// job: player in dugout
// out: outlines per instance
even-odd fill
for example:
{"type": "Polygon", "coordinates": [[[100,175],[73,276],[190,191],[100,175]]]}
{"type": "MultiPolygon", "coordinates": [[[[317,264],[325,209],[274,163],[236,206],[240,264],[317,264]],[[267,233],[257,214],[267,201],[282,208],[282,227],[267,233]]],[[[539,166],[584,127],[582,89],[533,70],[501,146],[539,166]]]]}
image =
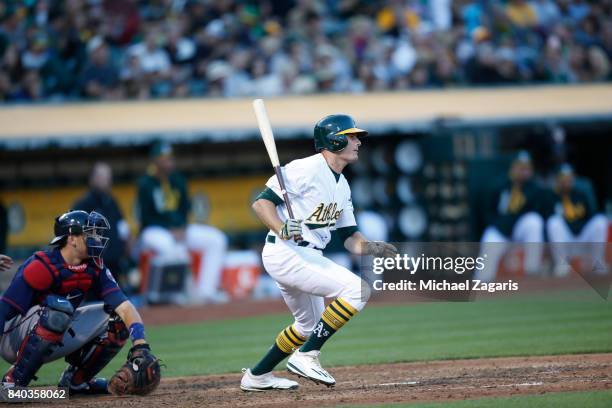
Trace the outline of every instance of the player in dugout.
{"type": "Polygon", "coordinates": [[[481,241],[480,257],[486,258],[485,268],[476,272],[473,278],[488,282],[494,281],[497,274],[497,268],[500,260],[506,251],[508,242],[522,242],[525,248],[524,269],[527,275],[539,275],[543,250],[544,230],[544,220],[541,214],[543,210],[543,191],[534,179],[533,163],[530,154],[526,151],[520,151],[514,158],[510,167],[507,177],[502,184],[495,188],[485,212],[487,226],[483,234],[481,241]]]}
{"type": "Polygon", "coordinates": [[[76,210],[83,210],[88,212],[95,211],[105,215],[110,225],[108,247],[104,250],[103,260],[106,267],[110,270],[122,289],[129,295],[131,291],[127,277],[127,271],[129,264],[127,257],[129,248],[130,236],[129,226],[116,199],[112,194],[113,180],[113,174],[111,166],[104,162],[96,162],[91,171],[89,181],[90,189],[73,204],[72,208],[76,210]]]}
{"type": "Polygon", "coordinates": [[[609,222],[605,215],[598,213],[595,200],[591,200],[586,192],[576,186],[576,176],[572,167],[568,163],[561,165],[558,171],[554,188],[549,201],[551,215],[548,219],[546,225],[548,238],[551,243],[552,251],[555,263],[554,272],[555,276],[564,277],[570,272],[569,257],[586,252],[590,252],[594,263],[592,270],[598,273],[606,273],[605,253],[609,222]]]}
{"type": "MultiPolygon", "coordinates": [[[[68,365],[61,375],[58,386],[67,387],[70,394],[106,394],[113,390],[111,386],[116,376],[109,381],[95,377],[119,352],[130,336],[133,344],[128,356],[128,362],[139,364],[144,361],[156,361],[145,338],[145,330],[141,316],[119,288],[109,269],[103,266],[102,256],[109,239],[104,236],[110,228],[107,219],[99,213],[74,210],[55,218],[54,231],[55,236],[48,249],[36,252],[19,267],[9,286],[0,299],[0,327],[4,328],[0,341],[0,356],[12,365],[2,378],[3,387],[26,386],[34,379],[37,372],[43,364],[64,357],[68,365]],[[87,295],[93,295],[104,302],[82,304],[87,295]]],[[[159,370],[156,365],[157,371],[149,374],[159,376],[159,370]]]]}
{"type": "Polygon", "coordinates": [[[175,167],[175,163],[172,146],[164,141],[156,141],[151,148],[151,162],[146,173],[138,180],[138,199],[141,228],[141,242],[143,249],[148,250],[165,259],[189,259],[189,252],[199,255],[199,263],[194,265],[196,280],[195,294],[197,302],[210,303],[221,303],[227,301],[227,296],[220,288],[222,269],[228,244],[228,240],[224,232],[212,226],[199,223],[189,223],[188,218],[191,207],[187,180],[175,167]]]}

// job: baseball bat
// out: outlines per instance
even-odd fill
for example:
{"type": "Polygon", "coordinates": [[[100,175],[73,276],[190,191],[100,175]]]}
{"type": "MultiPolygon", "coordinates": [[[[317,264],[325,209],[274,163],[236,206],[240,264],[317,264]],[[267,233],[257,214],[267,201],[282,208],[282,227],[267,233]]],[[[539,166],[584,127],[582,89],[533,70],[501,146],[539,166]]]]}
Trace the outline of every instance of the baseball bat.
{"type": "Polygon", "coordinates": [[[270,159],[280,186],[284,201],[285,201],[288,212],[290,218],[295,219],[285,185],[281,169],[276,147],[271,125],[265,106],[263,99],[255,99],[253,102],[253,107],[258,124],[261,136],[263,140],[270,159]]]}

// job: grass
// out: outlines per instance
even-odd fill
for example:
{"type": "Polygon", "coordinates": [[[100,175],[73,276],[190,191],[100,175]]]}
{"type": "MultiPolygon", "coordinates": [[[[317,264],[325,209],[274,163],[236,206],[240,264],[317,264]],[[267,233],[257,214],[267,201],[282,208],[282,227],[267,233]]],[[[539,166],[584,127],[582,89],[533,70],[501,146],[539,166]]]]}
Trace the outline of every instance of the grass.
{"type": "MultiPolygon", "coordinates": [[[[587,296],[582,292],[567,292],[560,295],[534,295],[512,298],[502,298],[466,303],[425,303],[368,307],[327,344],[322,359],[323,364],[328,366],[503,356],[612,352],[612,304],[594,296],[587,296]]],[[[147,336],[155,354],[165,361],[164,376],[182,376],[237,372],[242,368],[254,365],[272,343],[277,333],[292,320],[288,314],[249,318],[147,328],[147,336]]],[[[61,360],[46,365],[39,371],[37,384],[54,384],[66,363],[61,360]]],[[[109,376],[122,364],[127,352],[126,348],[102,373],[109,376]]],[[[9,366],[2,361],[0,368],[3,373],[9,366]]]]}
{"type": "MultiPolygon", "coordinates": [[[[487,408],[491,407],[500,408],[521,408],[525,407],[534,408],[574,408],[578,407],[601,408],[609,408],[612,404],[612,391],[607,391],[585,392],[571,392],[551,393],[540,395],[535,395],[508,397],[473,399],[461,401],[438,403],[384,405],[385,407],[402,408],[400,407],[419,408],[487,408]]],[[[370,408],[379,407],[384,407],[381,405],[359,405],[359,407],[366,407],[370,408]]]]}

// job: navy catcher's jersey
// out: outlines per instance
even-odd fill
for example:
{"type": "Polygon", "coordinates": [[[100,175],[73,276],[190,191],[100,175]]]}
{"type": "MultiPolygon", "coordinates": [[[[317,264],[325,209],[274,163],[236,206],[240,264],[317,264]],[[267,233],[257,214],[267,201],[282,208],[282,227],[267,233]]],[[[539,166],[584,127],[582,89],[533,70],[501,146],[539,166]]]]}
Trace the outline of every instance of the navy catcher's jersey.
{"type": "Polygon", "coordinates": [[[24,315],[33,306],[41,304],[48,294],[60,295],[70,301],[75,309],[79,306],[89,292],[102,301],[113,310],[127,299],[112,276],[108,268],[98,268],[91,260],[75,266],[68,265],[63,258],[58,247],[47,251],[38,251],[25,261],[18,270],[7,289],[1,298],[0,310],[5,313],[0,313],[0,328],[4,327],[3,323],[18,314],[24,315]]]}

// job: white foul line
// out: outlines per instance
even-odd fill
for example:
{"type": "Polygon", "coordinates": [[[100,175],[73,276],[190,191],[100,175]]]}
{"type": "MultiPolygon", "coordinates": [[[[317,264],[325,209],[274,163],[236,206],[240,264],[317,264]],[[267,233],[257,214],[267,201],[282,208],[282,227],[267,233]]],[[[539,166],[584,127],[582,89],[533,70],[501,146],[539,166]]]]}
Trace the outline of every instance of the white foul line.
{"type": "Polygon", "coordinates": [[[376,386],[388,386],[407,385],[415,385],[420,383],[417,381],[408,381],[406,382],[396,382],[386,383],[376,384],[376,386]]]}
{"type": "MultiPolygon", "coordinates": [[[[461,389],[487,388],[506,387],[520,387],[539,386],[545,384],[542,382],[527,382],[529,383],[506,384],[494,385],[472,386],[449,387],[445,387],[445,389],[450,389],[454,390],[461,389]]],[[[407,381],[405,382],[396,382],[375,384],[375,386],[388,386],[411,385],[417,385],[421,382],[417,381],[407,381]]]]}

